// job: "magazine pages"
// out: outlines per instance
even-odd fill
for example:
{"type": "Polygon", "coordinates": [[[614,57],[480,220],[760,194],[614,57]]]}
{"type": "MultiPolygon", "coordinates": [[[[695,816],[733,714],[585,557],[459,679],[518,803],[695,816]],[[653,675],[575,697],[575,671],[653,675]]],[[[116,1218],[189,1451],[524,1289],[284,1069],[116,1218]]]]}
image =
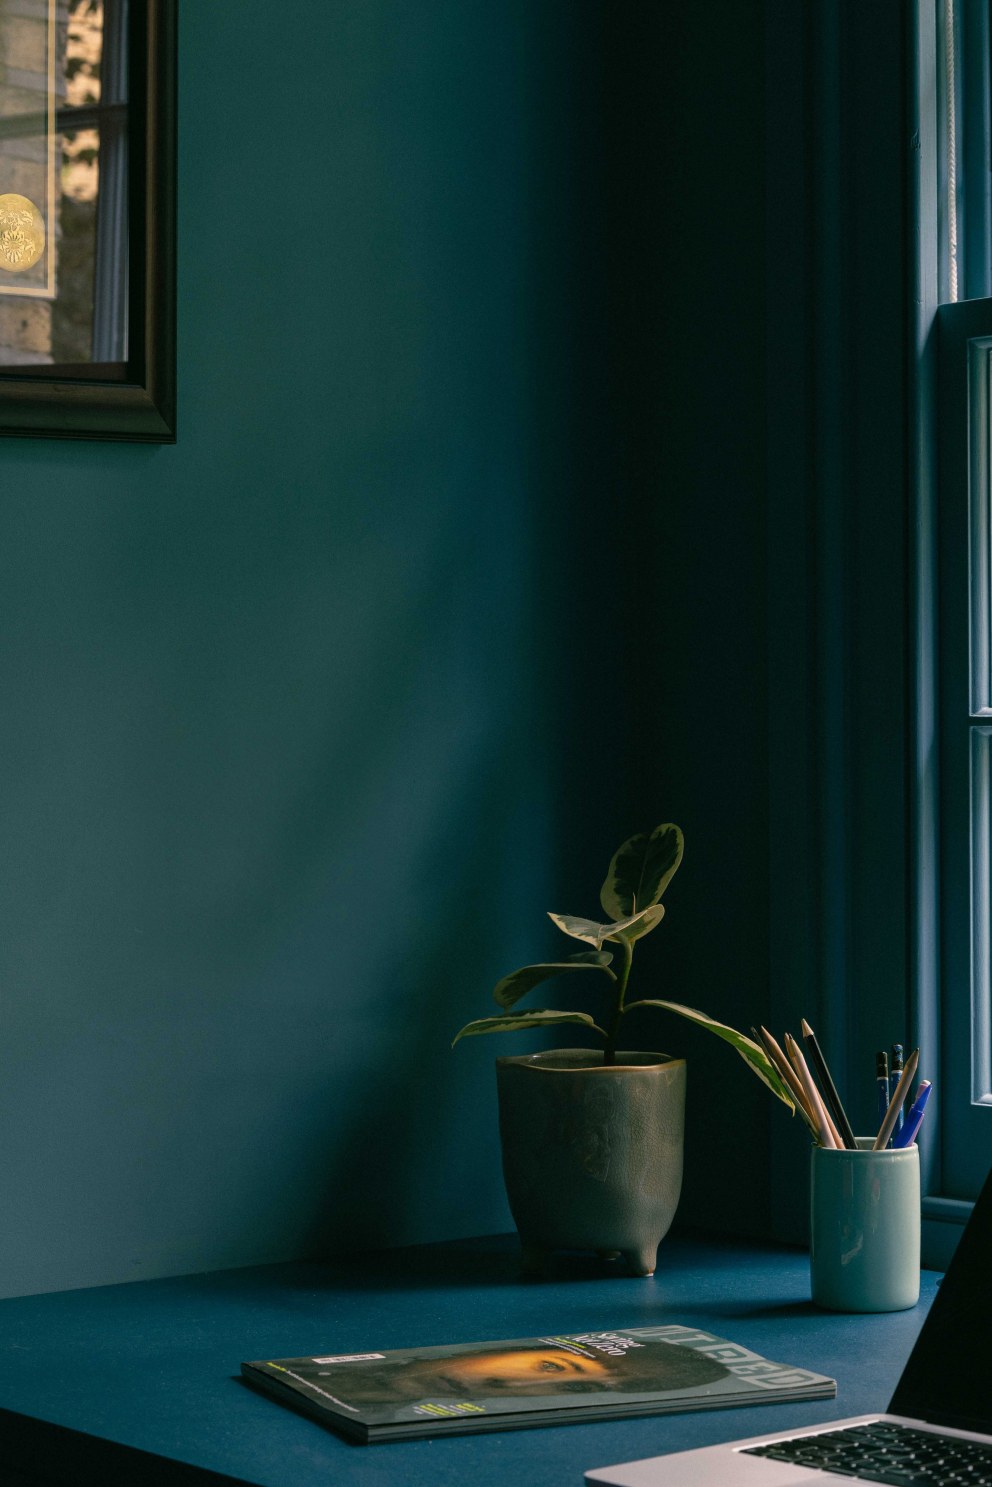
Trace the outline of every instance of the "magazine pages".
{"type": "Polygon", "coordinates": [[[834,1380],[802,1368],[772,1362],[738,1344],[688,1326],[663,1326],[363,1353],[340,1353],[244,1363],[241,1371],[247,1380],[283,1402],[302,1409],[355,1440],[370,1441],[478,1431],[831,1396],[837,1391],[834,1380]]]}

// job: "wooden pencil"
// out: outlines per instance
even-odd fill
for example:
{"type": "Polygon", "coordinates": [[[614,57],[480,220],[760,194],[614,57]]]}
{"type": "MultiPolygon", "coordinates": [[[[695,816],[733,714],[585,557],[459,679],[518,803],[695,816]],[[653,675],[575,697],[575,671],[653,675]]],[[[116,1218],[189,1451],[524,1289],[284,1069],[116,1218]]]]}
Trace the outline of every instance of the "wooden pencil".
{"type": "Polygon", "coordinates": [[[835,1128],[806,1065],[801,1051],[791,1034],[785,1033],[786,1050],[806,1093],[811,1107],[825,1138],[823,1144],[830,1148],[843,1149],[843,1142],[835,1128]]]}
{"type": "Polygon", "coordinates": [[[821,1133],[819,1125],[809,1104],[808,1098],[788,1060],[778,1043],[766,1028],[760,1027],[760,1041],[764,1043],[767,1053],[793,1095],[796,1105],[816,1139],[821,1141],[821,1133]]]}
{"type": "Polygon", "coordinates": [[[762,1026],[759,1031],[758,1038],[764,1045],[770,1059],[789,1088],[798,1106],[812,1124],[813,1116],[807,1096],[783,1051],[771,1033],[762,1026]]]}

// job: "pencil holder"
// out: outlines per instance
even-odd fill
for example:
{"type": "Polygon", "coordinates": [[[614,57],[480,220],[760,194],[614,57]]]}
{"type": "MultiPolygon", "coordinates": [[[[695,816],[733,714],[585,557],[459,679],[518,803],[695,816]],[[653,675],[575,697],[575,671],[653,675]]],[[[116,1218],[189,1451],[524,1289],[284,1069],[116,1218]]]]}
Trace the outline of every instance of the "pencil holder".
{"type": "Polygon", "coordinates": [[[858,1150],[839,1150],[813,1146],[811,1153],[811,1279],[813,1303],[831,1310],[855,1312],[881,1312],[908,1309],[918,1303],[920,1288],[920,1245],[921,1223],[919,1153],[917,1145],[872,1151],[873,1138],[858,1138],[858,1150]]]}

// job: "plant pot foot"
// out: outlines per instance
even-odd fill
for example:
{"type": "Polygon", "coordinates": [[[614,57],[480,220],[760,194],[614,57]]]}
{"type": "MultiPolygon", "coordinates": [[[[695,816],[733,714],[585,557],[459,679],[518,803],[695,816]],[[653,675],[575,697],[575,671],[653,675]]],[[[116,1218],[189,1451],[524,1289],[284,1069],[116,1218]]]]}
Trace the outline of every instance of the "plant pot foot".
{"type": "Polygon", "coordinates": [[[612,1262],[621,1258],[621,1251],[617,1249],[601,1249],[597,1251],[598,1258],[603,1261],[612,1262]]]}
{"type": "Polygon", "coordinates": [[[656,1264],[657,1246],[622,1251],[623,1258],[629,1270],[635,1275],[646,1277],[654,1275],[656,1264]]]}

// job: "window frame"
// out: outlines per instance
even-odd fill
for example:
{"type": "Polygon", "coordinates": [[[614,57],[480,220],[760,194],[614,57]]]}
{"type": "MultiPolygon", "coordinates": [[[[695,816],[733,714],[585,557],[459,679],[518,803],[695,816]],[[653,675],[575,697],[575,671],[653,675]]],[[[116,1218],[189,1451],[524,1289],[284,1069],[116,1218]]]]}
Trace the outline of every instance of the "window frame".
{"type": "MultiPolygon", "coordinates": [[[[915,225],[914,326],[910,375],[914,401],[913,512],[915,520],[914,569],[913,870],[914,1000],[919,1042],[931,1050],[940,1083],[928,1117],[928,1141],[921,1144],[924,1181],[924,1260],[941,1268],[949,1262],[983,1176],[981,1151],[992,1149],[992,1102],[975,1092],[992,1084],[987,1047],[976,1065],[975,1015],[988,1032],[990,986],[973,1001],[977,966],[988,963],[988,922],[975,919],[976,859],[973,802],[976,780],[972,739],[992,722],[973,694],[976,647],[988,656],[988,623],[976,633],[972,609],[977,586],[988,591],[988,536],[974,527],[984,508],[976,499],[976,480],[989,480],[989,411],[992,407],[992,301],[990,294],[990,194],[988,177],[990,52],[988,0],[956,8],[946,0],[917,0],[910,99],[915,111],[912,219],[915,225]],[[950,244],[952,210],[957,242],[956,284],[950,244]]],[[[987,843],[977,858],[977,874],[988,874],[987,843]]]]}
{"type": "Polygon", "coordinates": [[[976,1195],[992,1160],[992,1056],[990,1018],[989,828],[992,823],[992,698],[989,691],[989,493],[992,488],[992,299],[977,299],[942,305],[937,312],[938,368],[938,622],[941,906],[940,961],[943,1109],[940,1188],[944,1195],[967,1202],[976,1195]]]}
{"type": "Polygon", "coordinates": [[[128,361],[100,369],[99,365],[0,369],[0,436],[119,440],[152,443],[174,443],[176,438],[176,131],[177,0],[138,0],[128,5],[129,54],[128,226],[128,361]]]}

